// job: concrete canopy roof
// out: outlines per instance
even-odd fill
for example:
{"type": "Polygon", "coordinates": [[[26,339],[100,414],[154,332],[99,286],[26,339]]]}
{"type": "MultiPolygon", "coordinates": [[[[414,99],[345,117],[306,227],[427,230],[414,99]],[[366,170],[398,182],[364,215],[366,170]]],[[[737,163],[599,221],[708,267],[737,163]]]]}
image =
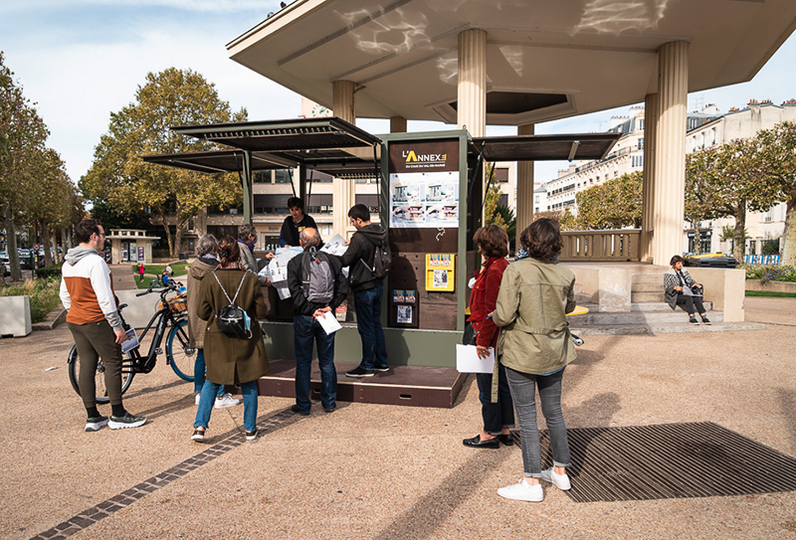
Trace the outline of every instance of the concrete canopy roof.
{"type": "Polygon", "coordinates": [[[355,81],[357,117],[380,118],[399,116],[413,120],[439,120],[456,123],[458,33],[473,27],[487,31],[487,124],[499,125],[535,123],[644,101],[645,95],[657,91],[657,48],[670,41],[689,41],[689,92],[749,81],[796,28],[796,0],[453,0],[297,0],[227,45],[230,58],[306,97],[331,108],[333,81],[355,81]]]}

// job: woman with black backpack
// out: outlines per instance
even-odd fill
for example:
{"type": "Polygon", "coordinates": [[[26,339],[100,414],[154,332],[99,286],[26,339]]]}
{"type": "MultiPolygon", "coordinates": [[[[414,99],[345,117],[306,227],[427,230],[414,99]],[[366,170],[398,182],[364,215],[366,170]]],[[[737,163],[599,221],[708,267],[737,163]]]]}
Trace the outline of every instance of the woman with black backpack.
{"type": "Polygon", "coordinates": [[[218,250],[221,268],[202,279],[197,314],[206,324],[204,350],[207,369],[205,384],[202,389],[192,437],[194,441],[203,442],[219,385],[239,385],[243,396],[245,436],[248,441],[257,437],[256,421],[258,404],[257,380],[270,372],[261,329],[257,321],[265,317],[267,312],[260,285],[254,274],[247,273],[240,263],[240,249],[235,238],[225,237],[219,241],[218,250]]]}

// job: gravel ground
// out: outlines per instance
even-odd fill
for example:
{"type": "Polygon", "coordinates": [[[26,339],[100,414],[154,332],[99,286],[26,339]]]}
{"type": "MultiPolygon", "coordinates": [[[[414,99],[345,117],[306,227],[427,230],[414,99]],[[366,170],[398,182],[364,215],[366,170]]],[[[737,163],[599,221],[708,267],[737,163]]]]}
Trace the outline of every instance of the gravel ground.
{"type": "MultiPolygon", "coordinates": [[[[490,450],[466,449],[460,442],[480,429],[480,406],[474,380],[469,379],[453,410],[343,403],[335,414],[324,414],[317,406],[310,417],[286,417],[253,442],[240,444],[72,536],[76,538],[189,538],[332,538],[375,539],[491,537],[717,539],[740,538],[796,538],[796,493],[604,503],[575,503],[563,493],[546,485],[546,501],[536,504],[504,500],[496,495],[496,489],[517,481],[523,472],[519,447],[490,450]]],[[[0,449],[0,539],[28,539],[202,452],[228,437],[242,438],[242,407],[214,411],[207,445],[190,442],[194,412],[192,385],[180,381],[162,360],[151,374],[137,376],[124,401],[129,411],[148,416],[150,422],[138,429],[85,433],[83,407],[67,381],[66,354],[72,342],[66,326],[21,338],[0,340],[0,449]]],[[[746,320],[769,323],[763,331],[631,336],[598,336],[589,338],[564,378],[564,410],[569,428],[711,421],[792,456],[796,455],[796,389],[793,360],[796,343],[796,299],[746,298],[746,320]]],[[[259,397],[260,423],[290,407],[289,399],[259,397]]]]}

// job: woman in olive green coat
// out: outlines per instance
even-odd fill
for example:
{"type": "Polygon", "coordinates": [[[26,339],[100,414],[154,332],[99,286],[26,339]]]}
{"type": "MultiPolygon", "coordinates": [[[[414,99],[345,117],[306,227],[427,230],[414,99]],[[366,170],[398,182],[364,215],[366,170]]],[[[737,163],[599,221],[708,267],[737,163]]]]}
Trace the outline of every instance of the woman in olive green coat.
{"type": "Polygon", "coordinates": [[[205,322],[204,349],[207,368],[206,381],[201,393],[192,439],[199,442],[203,441],[219,385],[239,385],[243,396],[244,412],[244,426],[247,440],[253,440],[257,435],[256,421],[257,409],[257,380],[270,372],[261,329],[256,320],[266,317],[267,310],[257,277],[241,268],[240,261],[240,249],[235,238],[226,237],[219,240],[218,253],[222,268],[202,278],[197,315],[205,322]],[[219,332],[215,316],[230,303],[230,299],[247,313],[251,320],[251,335],[249,339],[240,339],[219,332]]]}
{"type": "Polygon", "coordinates": [[[552,483],[562,490],[570,489],[570,482],[566,472],[570,457],[566,429],[560,402],[562,377],[565,366],[575,359],[576,355],[565,314],[574,309],[574,274],[556,260],[563,246],[558,222],[548,219],[538,219],[522,232],[519,240],[529,256],[510,265],[504,272],[493,316],[493,323],[502,328],[498,344],[498,356],[504,366],[520,426],[524,476],[519,483],[498,490],[498,494],[509,499],[539,502],[545,498],[540,479],[552,483]],[[549,433],[554,467],[541,471],[540,439],[537,425],[535,397],[537,387],[549,433]]]}

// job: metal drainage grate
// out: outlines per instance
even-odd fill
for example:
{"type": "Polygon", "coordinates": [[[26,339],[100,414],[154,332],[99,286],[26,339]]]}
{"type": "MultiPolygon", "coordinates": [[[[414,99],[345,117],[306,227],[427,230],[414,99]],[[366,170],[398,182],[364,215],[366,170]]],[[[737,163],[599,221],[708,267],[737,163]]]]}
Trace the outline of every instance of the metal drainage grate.
{"type": "MultiPolygon", "coordinates": [[[[568,472],[572,480],[572,489],[566,493],[577,502],[619,501],[743,495],[789,491],[796,491],[796,459],[781,453],[713,423],[706,422],[608,428],[586,428],[568,429],[571,463],[568,472]]],[[[543,456],[550,456],[548,434],[544,431],[541,439],[543,456]]]]}

